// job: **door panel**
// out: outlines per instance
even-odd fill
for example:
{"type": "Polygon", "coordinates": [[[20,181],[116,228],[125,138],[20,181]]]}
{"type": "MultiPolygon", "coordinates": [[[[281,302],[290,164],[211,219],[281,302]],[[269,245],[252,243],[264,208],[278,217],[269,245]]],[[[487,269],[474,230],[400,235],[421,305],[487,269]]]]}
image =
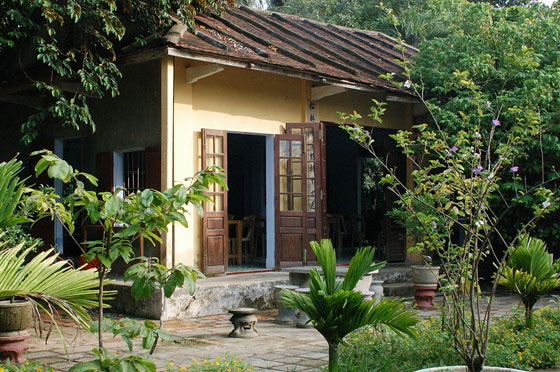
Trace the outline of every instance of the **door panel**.
{"type": "MultiPolygon", "coordinates": [[[[206,274],[218,274],[226,272],[228,259],[227,240],[228,233],[227,228],[227,190],[218,185],[212,184],[207,194],[213,201],[213,203],[204,203],[204,210],[202,234],[202,252],[203,272],[206,274]]],[[[226,173],[226,183],[227,181],[227,135],[226,131],[202,129],[202,169],[214,165],[222,167],[226,173]]]]}
{"type": "Polygon", "coordinates": [[[275,241],[276,263],[277,267],[298,266],[303,265],[304,256],[303,252],[306,248],[304,236],[306,229],[306,214],[304,208],[307,204],[306,183],[304,138],[300,135],[291,135],[287,134],[275,136],[275,212],[276,234],[275,241]]]}
{"type": "Polygon", "coordinates": [[[325,194],[326,179],[323,168],[325,155],[324,140],[324,124],[320,123],[287,123],[287,133],[293,135],[302,135],[304,139],[304,146],[305,150],[304,165],[306,180],[305,184],[307,200],[305,214],[306,221],[305,246],[307,249],[306,261],[310,264],[316,264],[316,258],[309,247],[309,241],[317,241],[326,236],[326,226],[325,222],[326,214],[326,192],[325,194]]]}

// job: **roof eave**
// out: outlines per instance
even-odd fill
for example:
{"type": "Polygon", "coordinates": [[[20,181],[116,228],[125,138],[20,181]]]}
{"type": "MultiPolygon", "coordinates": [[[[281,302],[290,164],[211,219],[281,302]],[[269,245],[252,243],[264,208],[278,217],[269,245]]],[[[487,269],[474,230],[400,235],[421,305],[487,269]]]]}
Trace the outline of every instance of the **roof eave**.
{"type": "Polygon", "coordinates": [[[281,66],[240,59],[235,59],[228,57],[206,53],[193,52],[188,50],[175,47],[167,47],[166,54],[170,56],[195,60],[235,67],[271,73],[298,78],[320,83],[333,85],[355,90],[365,91],[379,93],[389,93],[411,96],[408,92],[402,90],[397,87],[390,89],[384,87],[342,79],[337,79],[331,76],[314,74],[281,66]]]}

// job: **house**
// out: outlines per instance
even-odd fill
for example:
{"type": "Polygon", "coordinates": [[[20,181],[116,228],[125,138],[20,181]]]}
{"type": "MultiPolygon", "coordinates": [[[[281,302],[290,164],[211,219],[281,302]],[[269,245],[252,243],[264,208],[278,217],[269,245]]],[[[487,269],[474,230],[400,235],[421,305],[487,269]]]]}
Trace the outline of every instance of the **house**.
{"type": "MultiPolygon", "coordinates": [[[[366,244],[378,245],[388,261],[406,261],[404,231],[385,215],[393,200],[387,191],[379,188],[374,181],[379,172],[368,153],[352,142],[336,124],[339,112],[359,112],[367,116],[372,98],[388,103],[383,123],[373,130],[376,151],[389,158],[404,180],[411,167],[396,150],[387,136],[396,130],[411,128],[418,103],[409,92],[377,77],[382,74],[402,72],[396,59],[408,58],[418,51],[406,45],[403,53],[394,39],[381,33],[344,28],[289,15],[240,7],[229,10],[224,16],[202,15],[196,18],[198,31],[195,35],[181,25],[173,25],[162,41],[141,49],[130,47],[122,65],[123,77],[118,98],[94,101],[91,105],[97,128],[94,134],[51,125],[43,127],[35,148],[49,147],[77,168],[98,175],[103,191],[122,185],[132,190],[150,187],[165,189],[208,166],[217,165],[225,169],[230,189],[213,188],[209,194],[215,203],[207,205],[204,218],[194,212],[188,217],[189,229],[174,225],[159,247],[142,247],[145,254],[158,255],[167,266],[182,263],[197,266],[208,274],[221,274],[232,270],[276,268],[302,265],[315,262],[307,242],[330,236],[341,254],[351,254],[351,247],[366,244]],[[250,257],[240,261],[234,253],[238,244],[251,247],[250,257]],[[251,217],[252,231],[240,221],[251,217]]],[[[30,100],[17,100],[24,92],[13,89],[0,95],[1,122],[7,130],[4,137],[3,160],[17,152],[28,153],[17,145],[19,134],[18,126],[30,111],[30,100]]],[[[67,255],[77,254],[61,226],[53,226],[46,222],[41,228],[45,236],[67,255]]],[[[96,232],[85,227],[79,234],[91,235],[96,232]]],[[[373,125],[365,116],[362,124],[373,125]]],[[[63,194],[61,185],[54,186],[63,194]]]]}

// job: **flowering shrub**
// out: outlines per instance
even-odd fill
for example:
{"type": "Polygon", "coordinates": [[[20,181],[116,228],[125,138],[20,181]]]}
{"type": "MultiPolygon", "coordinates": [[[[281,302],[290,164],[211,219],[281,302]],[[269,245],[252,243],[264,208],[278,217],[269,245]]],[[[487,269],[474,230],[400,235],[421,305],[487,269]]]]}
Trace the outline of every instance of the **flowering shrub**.
{"type": "Polygon", "coordinates": [[[192,359],[192,364],[189,366],[176,366],[173,362],[169,362],[166,366],[165,372],[189,371],[194,372],[250,372],[254,371],[254,367],[235,357],[228,353],[223,357],[218,357],[214,360],[207,360],[207,359],[200,361],[195,358],[192,359]]]}
{"type": "MultiPolygon", "coordinates": [[[[440,318],[432,317],[421,322],[418,327],[418,339],[398,337],[390,331],[369,328],[365,328],[351,334],[345,340],[348,345],[341,348],[341,369],[348,372],[389,372],[396,371],[405,372],[431,367],[461,364],[461,357],[452,349],[453,338],[442,325],[440,318]]],[[[553,368],[560,365],[560,311],[556,308],[547,307],[535,312],[534,328],[528,329],[524,326],[524,316],[521,310],[513,315],[495,319],[490,328],[487,360],[485,365],[509,367],[526,370],[544,368],[553,368]]]]}

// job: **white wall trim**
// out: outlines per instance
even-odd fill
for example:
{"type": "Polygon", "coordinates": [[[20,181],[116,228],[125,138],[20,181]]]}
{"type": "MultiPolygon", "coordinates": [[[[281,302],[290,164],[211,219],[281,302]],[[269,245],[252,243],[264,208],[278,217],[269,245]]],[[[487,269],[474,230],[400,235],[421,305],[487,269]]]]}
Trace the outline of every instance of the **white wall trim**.
{"type": "Polygon", "coordinates": [[[266,245],[266,267],[271,269],[275,267],[275,227],[274,184],[274,135],[266,135],[266,154],[265,158],[266,186],[266,245]]]}

